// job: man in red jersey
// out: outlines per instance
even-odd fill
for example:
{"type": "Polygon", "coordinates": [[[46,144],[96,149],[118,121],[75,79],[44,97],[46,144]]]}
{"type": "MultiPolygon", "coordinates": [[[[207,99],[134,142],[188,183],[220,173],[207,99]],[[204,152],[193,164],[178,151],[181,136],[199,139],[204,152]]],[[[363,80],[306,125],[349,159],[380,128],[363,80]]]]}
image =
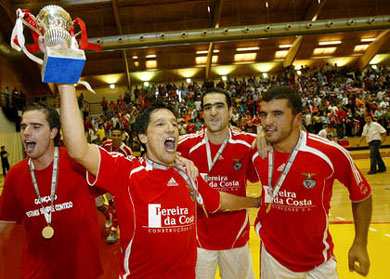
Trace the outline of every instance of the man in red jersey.
{"type": "MultiPolygon", "coordinates": [[[[110,205],[106,205],[103,195],[96,198],[96,205],[99,211],[103,213],[106,219],[106,228],[110,230],[107,240],[108,243],[111,244],[115,243],[117,238],[117,217],[116,212],[113,201],[114,199],[112,195],[108,191],[105,195],[110,205]]],[[[122,138],[122,130],[118,129],[113,129],[111,133],[111,138],[103,142],[101,146],[103,148],[109,152],[115,152],[123,154],[126,157],[132,155],[132,150],[128,146],[123,143],[122,138]]]]}
{"type": "Polygon", "coordinates": [[[0,231],[15,223],[23,223],[25,230],[25,242],[22,261],[22,278],[35,279],[51,279],[55,278],[66,279],[72,278],[79,279],[97,279],[103,272],[100,260],[100,239],[97,215],[94,198],[90,193],[85,178],[85,168],[78,164],[70,158],[65,148],[56,147],[60,136],[60,121],[58,113],[54,108],[39,104],[34,104],[23,112],[21,123],[21,137],[27,158],[12,167],[5,180],[3,192],[0,198],[0,231]]]}
{"type": "Polygon", "coordinates": [[[122,279],[146,279],[195,279],[196,249],[196,235],[195,228],[197,204],[209,212],[228,209],[237,210],[242,208],[259,206],[259,200],[255,198],[245,198],[216,191],[207,185],[202,178],[198,177],[195,181],[190,178],[181,170],[174,166],[178,136],[177,121],[173,112],[165,106],[151,105],[139,114],[135,123],[135,129],[141,143],[146,147],[146,156],[139,159],[132,157],[125,157],[116,153],[108,153],[103,149],[87,143],[82,131],[82,124],[76,101],[76,95],[73,85],[60,85],[61,113],[64,135],[71,156],[88,170],[88,182],[91,186],[98,185],[116,196],[116,206],[121,232],[121,268],[120,275],[122,279]]]}
{"type": "MultiPolygon", "coordinates": [[[[231,98],[228,92],[219,88],[210,88],[202,96],[202,108],[206,127],[195,134],[188,134],[180,138],[178,149],[182,156],[193,161],[198,168],[201,174],[211,187],[219,191],[246,197],[247,178],[253,182],[258,180],[251,161],[251,147],[256,135],[237,131],[229,128],[230,121],[232,113],[231,98]]],[[[217,264],[222,278],[253,279],[254,275],[252,267],[252,261],[248,244],[250,227],[248,214],[245,209],[234,212],[221,212],[208,216],[198,209],[197,233],[198,237],[198,257],[196,267],[196,277],[200,279],[215,279],[217,264]]]]}
{"type": "Polygon", "coordinates": [[[302,104],[298,93],[288,88],[275,88],[265,93],[261,106],[261,122],[266,140],[273,146],[266,159],[261,159],[256,152],[253,158],[263,188],[262,206],[259,210],[256,221],[255,228],[262,241],[261,252],[261,279],[286,278],[306,278],[329,279],[338,278],[333,251],[333,244],[329,229],[329,211],[334,179],[338,180],[347,187],[352,204],[355,227],[355,237],[348,256],[350,272],[355,271],[365,276],[368,274],[370,264],[367,249],[367,238],[372,208],[371,188],[354,163],[348,152],[337,144],[315,135],[299,130],[302,119],[302,104]]]}

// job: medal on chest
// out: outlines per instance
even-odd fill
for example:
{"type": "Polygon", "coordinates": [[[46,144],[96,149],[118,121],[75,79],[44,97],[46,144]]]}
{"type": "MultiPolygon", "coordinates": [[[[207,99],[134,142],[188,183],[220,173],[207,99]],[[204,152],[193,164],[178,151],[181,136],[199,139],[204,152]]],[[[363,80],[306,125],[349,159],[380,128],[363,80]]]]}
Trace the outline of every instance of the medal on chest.
{"type": "Polygon", "coordinates": [[[50,197],[51,203],[50,207],[44,207],[38,186],[34,171],[34,166],[31,157],[28,162],[31,177],[34,188],[38,199],[38,203],[41,205],[42,209],[45,219],[47,225],[42,229],[42,237],[47,240],[51,239],[54,235],[54,228],[51,226],[53,206],[56,192],[57,182],[58,168],[59,154],[58,147],[55,147],[54,153],[53,166],[51,186],[51,193],[50,197]]]}

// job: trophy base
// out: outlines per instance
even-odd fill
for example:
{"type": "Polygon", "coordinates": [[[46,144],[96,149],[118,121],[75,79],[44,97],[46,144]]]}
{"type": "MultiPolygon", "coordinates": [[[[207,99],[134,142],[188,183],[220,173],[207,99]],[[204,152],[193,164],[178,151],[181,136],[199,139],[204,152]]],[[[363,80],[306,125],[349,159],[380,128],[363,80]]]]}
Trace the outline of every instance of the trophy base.
{"type": "Polygon", "coordinates": [[[78,82],[85,64],[86,59],[85,54],[83,50],[75,49],[71,49],[51,47],[46,47],[46,52],[45,54],[41,74],[43,83],[54,83],[73,84],[77,84],[78,82]]]}

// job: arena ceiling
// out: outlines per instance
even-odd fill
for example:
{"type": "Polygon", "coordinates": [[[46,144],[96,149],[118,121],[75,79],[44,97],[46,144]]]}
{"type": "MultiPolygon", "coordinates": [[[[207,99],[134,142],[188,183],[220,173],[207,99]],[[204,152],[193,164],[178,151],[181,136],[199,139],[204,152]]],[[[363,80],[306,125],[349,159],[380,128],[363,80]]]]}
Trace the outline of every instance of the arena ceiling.
{"type": "MultiPolygon", "coordinates": [[[[95,88],[106,88],[112,83],[121,88],[125,87],[129,84],[140,84],[145,81],[156,83],[171,81],[185,81],[186,77],[199,80],[218,78],[223,75],[238,76],[258,75],[262,73],[277,71],[283,66],[292,64],[297,67],[301,65],[320,66],[327,62],[341,66],[356,66],[362,68],[370,64],[390,65],[390,0],[208,0],[94,0],[56,1],[0,0],[1,34],[5,42],[9,42],[11,31],[15,22],[15,12],[17,8],[29,9],[35,16],[43,6],[52,4],[60,5],[68,11],[73,19],[79,17],[85,21],[90,42],[100,43],[103,51],[97,52],[88,51],[86,64],[82,77],[95,88]]],[[[35,65],[31,63],[32,71],[40,72],[35,65]]],[[[3,51],[0,55],[18,56],[13,52],[5,55],[3,51]]]]}

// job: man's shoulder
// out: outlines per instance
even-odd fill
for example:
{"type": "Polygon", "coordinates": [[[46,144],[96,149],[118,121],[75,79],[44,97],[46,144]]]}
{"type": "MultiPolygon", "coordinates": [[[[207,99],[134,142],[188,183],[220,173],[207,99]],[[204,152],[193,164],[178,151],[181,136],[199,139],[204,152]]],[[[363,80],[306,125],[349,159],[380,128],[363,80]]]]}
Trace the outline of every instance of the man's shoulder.
{"type": "Polygon", "coordinates": [[[342,146],[335,142],[329,140],[318,135],[314,134],[308,133],[306,144],[306,150],[307,150],[314,154],[318,154],[322,153],[332,160],[333,159],[337,159],[339,155],[340,156],[344,156],[344,155],[348,154],[348,151],[342,147],[342,146]]]}
{"type": "Polygon", "coordinates": [[[196,143],[201,141],[204,139],[205,133],[204,129],[202,129],[198,131],[197,132],[183,135],[179,137],[179,145],[185,143],[192,144],[196,144],[196,143]]]}
{"type": "Polygon", "coordinates": [[[256,134],[246,132],[233,129],[231,129],[231,134],[232,138],[231,138],[233,142],[241,143],[245,142],[249,144],[252,144],[256,137],[256,134]]]}

